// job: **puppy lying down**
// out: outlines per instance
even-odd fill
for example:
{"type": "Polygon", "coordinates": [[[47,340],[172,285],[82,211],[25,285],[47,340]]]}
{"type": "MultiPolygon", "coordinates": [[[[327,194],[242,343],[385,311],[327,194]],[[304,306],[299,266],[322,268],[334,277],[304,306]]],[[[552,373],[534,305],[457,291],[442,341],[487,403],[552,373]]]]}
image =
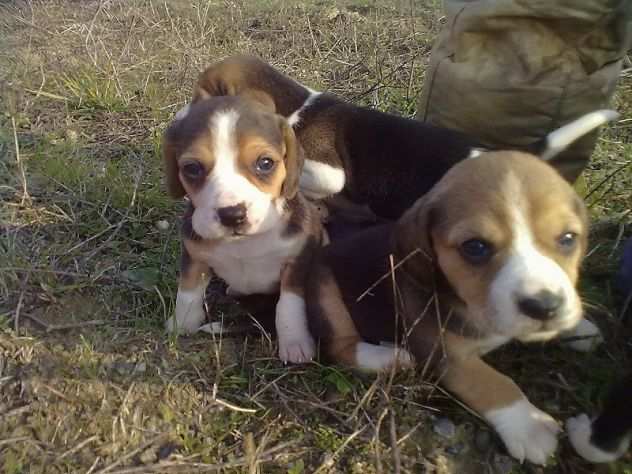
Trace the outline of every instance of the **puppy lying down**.
{"type": "MultiPolygon", "coordinates": [[[[569,184],[547,163],[532,154],[509,152],[489,152],[457,164],[423,197],[396,222],[374,227],[319,249],[307,284],[307,307],[310,330],[320,341],[321,354],[330,359],[350,366],[378,371],[416,364],[433,368],[441,384],[482,416],[495,428],[513,457],[543,465],[556,448],[559,427],[555,420],[529,402],[516,383],[484,362],[481,356],[513,339],[526,342],[547,340],[578,325],[582,318],[582,305],[575,286],[587,243],[587,215],[583,202],[569,184]],[[385,340],[397,342],[395,346],[379,345],[385,340]]],[[[567,144],[585,132],[571,125],[563,130],[567,144]]]]}

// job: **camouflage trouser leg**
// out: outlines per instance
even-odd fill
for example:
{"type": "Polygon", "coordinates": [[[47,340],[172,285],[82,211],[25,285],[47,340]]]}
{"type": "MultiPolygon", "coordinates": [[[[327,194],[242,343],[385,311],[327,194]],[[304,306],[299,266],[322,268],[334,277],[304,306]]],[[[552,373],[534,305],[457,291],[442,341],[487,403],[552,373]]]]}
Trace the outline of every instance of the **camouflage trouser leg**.
{"type": "MultiPolygon", "coordinates": [[[[608,106],[621,69],[621,63],[632,37],[632,0],[444,0],[448,19],[435,44],[418,109],[418,117],[431,123],[464,131],[480,139],[487,146],[496,148],[525,146],[541,138],[554,129],[590,111],[608,106]]],[[[568,180],[575,180],[586,165],[595,145],[596,134],[590,134],[551,162],[568,180]]]]}

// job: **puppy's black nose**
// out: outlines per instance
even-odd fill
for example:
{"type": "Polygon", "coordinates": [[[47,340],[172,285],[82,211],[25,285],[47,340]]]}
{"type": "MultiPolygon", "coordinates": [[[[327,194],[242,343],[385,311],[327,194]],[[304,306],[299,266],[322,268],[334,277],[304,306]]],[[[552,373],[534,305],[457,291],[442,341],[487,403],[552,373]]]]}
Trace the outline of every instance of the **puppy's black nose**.
{"type": "Polygon", "coordinates": [[[543,290],[535,294],[524,297],[519,297],[517,303],[520,311],[527,316],[534,319],[543,321],[555,318],[559,313],[560,309],[564,303],[564,296],[561,294],[557,294],[547,290],[543,290]]]}
{"type": "Polygon", "coordinates": [[[220,221],[223,226],[227,227],[236,227],[244,223],[246,219],[246,208],[244,204],[238,204],[233,206],[229,206],[217,209],[217,213],[220,221]]]}

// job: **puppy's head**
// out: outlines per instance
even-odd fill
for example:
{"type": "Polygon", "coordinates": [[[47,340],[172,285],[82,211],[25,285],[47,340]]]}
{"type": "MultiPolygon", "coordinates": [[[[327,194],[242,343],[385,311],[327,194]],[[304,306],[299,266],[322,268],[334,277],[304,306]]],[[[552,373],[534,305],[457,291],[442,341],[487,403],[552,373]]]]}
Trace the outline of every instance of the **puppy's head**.
{"type": "MultiPolygon", "coordinates": [[[[553,168],[535,156],[518,152],[488,152],[477,158],[463,161],[451,169],[439,183],[404,215],[398,225],[398,252],[405,253],[419,248],[434,260],[443,278],[464,308],[464,315],[472,325],[484,333],[529,340],[545,339],[555,336],[559,331],[573,327],[581,318],[581,303],[575,288],[580,264],[586,248],[587,216],[583,203],[570,186],[553,168]]],[[[414,275],[423,275],[424,269],[419,269],[414,275]]],[[[413,259],[422,265],[424,259],[413,259]]]]}
{"type": "Polygon", "coordinates": [[[291,128],[284,119],[252,101],[236,97],[212,97],[191,105],[186,114],[177,118],[164,134],[163,151],[168,188],[173,197],[177,198],[188,195],[195,209],[192,218],[193,230],[204,239],[229,238],[262,233],[275,226],[283,214],[285,202],[296,195],[303,158],[302,151],[291,128]]]}

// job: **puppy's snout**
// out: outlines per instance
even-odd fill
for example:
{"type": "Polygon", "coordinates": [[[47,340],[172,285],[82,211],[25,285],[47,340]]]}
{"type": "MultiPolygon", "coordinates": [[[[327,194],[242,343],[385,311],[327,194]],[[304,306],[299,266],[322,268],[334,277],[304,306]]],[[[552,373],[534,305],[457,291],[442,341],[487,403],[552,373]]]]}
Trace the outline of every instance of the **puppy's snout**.
{"type": "Polygon", "coordinates": [[[517,297],[517,304],[520,312],[533,319],[544,321],[550,320],[558,316],[565,302],[564,294],[557,293],[547,290],[543,290],[533,295],[521,296],[517,297]]]}
{"type": "Polygon", "coordinates": [[[236,205],[224,207],[217,209],[217,214],[222,225],[226,227],[234,228],[242,224],[246,221],[247,213],[246,206],[242,203],[236,205]]]}

